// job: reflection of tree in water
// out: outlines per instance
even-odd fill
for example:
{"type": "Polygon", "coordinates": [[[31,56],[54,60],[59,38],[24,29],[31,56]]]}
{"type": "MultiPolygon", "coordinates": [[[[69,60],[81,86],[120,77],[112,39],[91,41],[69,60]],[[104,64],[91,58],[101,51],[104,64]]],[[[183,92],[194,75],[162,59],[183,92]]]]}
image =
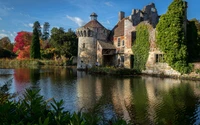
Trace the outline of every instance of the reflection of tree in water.
{"type": "Polygon", "coordinates": [[[194,124],[195,122],[196,117],[195,116],[196,104],[198,103],[198,99],[195,95],[194,92],[189,84],[182,83],[180,86],[170,89],[168,92],[163,92],[161,96],[162,98],[161,103],[160,101],[159,106],[156,107],[156,116],[155,120],[156,124],[174,125],[176,124],[187,125],[194,124]]]}
{"type": "Polygon", "coordinates": [[[40,79],[40,69],[30,69],[30,80],[32,84],[37,84],[40,79]]]}
{"type": "Polygon", "coordinates": [[[129,106],[130,110],[129,108],[129,112],[131,119],[131,123],[138,124],[150,124],[150,121],[148,117],[148,99],[146,87],[145,82],[145,80],[143,80],[140,78],[134,78],[133,80],[132,78],[131,84],[132,92],[132,96],[133,100],[131,106],[129,106]]]}
{"type": "Polygon", "coordinates": [[[14,78],[16,85],[25,83],[29,82],[30,78],[30,69],[23,68],[25,69],[22,68],[20,69],[15,69],[14,72],[14,78]]]}
{"type": "Polygon", "coordinates": [[[60,82],[63,81],[70,80],[68,81],[73,80],[74,80],[75,74],[77,72],[72,69],[74,68],[70,68],[56,67],[50,67],[52,68],[47,69],[49,70],[43,69],[43,73],[42,71],[41,76],[42,78],[46,78],[49,77],[53,83],[56,83],[60,81],[60,82]]]}

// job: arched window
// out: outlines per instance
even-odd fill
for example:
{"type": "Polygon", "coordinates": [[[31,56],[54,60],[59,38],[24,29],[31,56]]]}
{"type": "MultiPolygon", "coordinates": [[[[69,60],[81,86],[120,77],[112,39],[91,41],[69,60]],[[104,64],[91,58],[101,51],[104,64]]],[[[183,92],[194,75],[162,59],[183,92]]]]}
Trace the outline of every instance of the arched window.
{"type": "Polygon", "coordinates": [[[84,29],[84,38],[86,35],[86,31],[84,29]]]}

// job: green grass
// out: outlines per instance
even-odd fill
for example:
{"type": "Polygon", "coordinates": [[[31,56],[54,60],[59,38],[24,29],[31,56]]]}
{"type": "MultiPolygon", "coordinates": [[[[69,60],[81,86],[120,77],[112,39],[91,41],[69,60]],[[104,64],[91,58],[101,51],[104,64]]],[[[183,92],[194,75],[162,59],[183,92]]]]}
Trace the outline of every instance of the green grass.
{"type": "Polygon", "coordinates": [[[0,68],[12,68],[27,67],[36,67],[44,65],[47,66],[69,66],[71,65],[69,60],[64,61],[62,60],[46,60],[30,59],[19,60],[17,59],[0,59],[0,68]]]}

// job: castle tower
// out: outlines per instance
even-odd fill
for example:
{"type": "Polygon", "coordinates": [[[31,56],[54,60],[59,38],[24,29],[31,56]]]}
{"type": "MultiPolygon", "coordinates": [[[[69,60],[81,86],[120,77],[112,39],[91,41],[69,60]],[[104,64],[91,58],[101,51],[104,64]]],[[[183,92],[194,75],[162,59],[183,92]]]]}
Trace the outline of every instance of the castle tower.
{"type": "Polygon", "coordinates": [[[98,15],[95,13],[93,13],[90,15],[91,19],[88,23],[81,27],[77,29],[76,33],[78,37],[78,52],[77,65],[77,69],[85,69],[90,68],[96,64],[97,60],[97,40],[107,40],[108,33],[106,28],[103,27],[97,20],[98,15]]]}

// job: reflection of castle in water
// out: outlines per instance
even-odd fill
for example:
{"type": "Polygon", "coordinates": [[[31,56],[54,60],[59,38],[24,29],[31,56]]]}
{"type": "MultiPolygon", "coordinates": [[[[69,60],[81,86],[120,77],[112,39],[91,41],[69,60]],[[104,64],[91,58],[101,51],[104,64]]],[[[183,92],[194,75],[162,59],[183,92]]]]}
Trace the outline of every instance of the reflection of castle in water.
{"type": "MultiPolygon", "coordinates": [[[[135,78],[120,78],[122,79],[112,77],[104,76],[97,76],[88,75],[84,72],[77,72],[77,85],[78,109],[84,108],[89,109],[93,107],[94,105],[99,104],[103,106],[110,104],[113,106],[105,110],[111,110],[116,113],[116,115],[121,117],[127,120],[127,121],[132,120],[135,122],[143,124],[148,123],[155,123],[155,119],[157,114],[157,108],[156,106],[167,100],[163,100],[163,94],[169,94],[172,90],[177,88],[181,88],[181,86],[187,84],[181,80],[173,79],[165,79],[149,77],[135,78]],[[101,103],[103,97],[105,100],[101,103]],[[146,121],[142,121],[145,117],[146,121]]],[[[199,95],[200,91],[199,87],[200,85],[199,83],[193,83],[191,81],[189,85],[196,95],[199,95]]]]}
{"type": "Polygon", "coordinates": [[[77,102],[79,109],[84,108],[88,109],[94,106],[102,95],[102,85],[98,78],[99,77],[94,77],[90,75],[86,75],[86,72],[83,72],[77,71],[77,90],[78,104],[77,102]]]}

